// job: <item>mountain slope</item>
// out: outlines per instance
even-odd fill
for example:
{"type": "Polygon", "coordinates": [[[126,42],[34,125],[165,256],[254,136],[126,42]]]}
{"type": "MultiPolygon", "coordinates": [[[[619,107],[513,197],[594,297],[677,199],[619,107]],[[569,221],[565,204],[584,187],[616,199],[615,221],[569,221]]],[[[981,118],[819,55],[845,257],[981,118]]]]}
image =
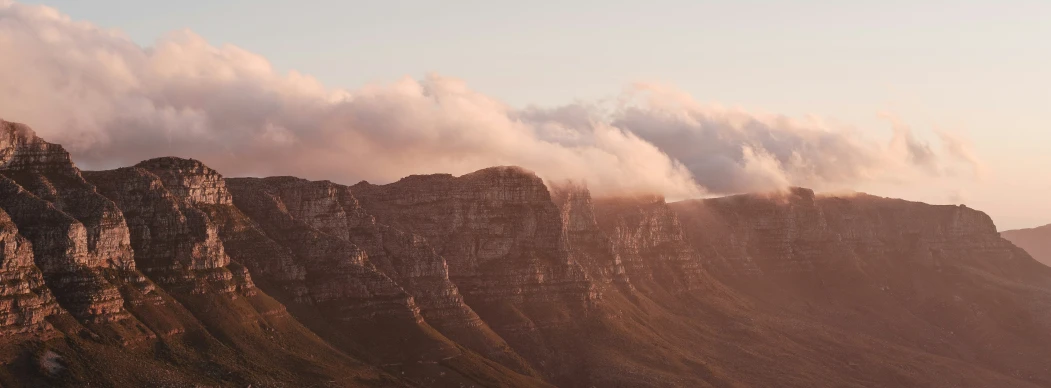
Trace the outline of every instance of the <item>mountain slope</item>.
{"type": "Polygon", "coordinates": [[[289,177],[227,178],[197,160],[165,157],[110,171],[79,171],[63,148],[39,138],[23,125],[0,121],[0,362],[0,386],[312,386],[591,387],[816,387],[1051,387],[1051,270],[1001,236],[986,214],[961,206],[937,206],[865,195],[824,196],[805,189],[668,203],[660,196],[595,197],[583,186],[550,186],[528,170],[497,166],[461,176],[419,174],[383,186],[362,182],[352,186],[289,177]]]}
{"type": "Polygon", "coordinates": [[[1046,225],[1037,228],[1013,230],[1001,232],[1001,236],[1023,249],[1039,261],[1046,265],[1051,266],[1051,225],[1046,225]]]}

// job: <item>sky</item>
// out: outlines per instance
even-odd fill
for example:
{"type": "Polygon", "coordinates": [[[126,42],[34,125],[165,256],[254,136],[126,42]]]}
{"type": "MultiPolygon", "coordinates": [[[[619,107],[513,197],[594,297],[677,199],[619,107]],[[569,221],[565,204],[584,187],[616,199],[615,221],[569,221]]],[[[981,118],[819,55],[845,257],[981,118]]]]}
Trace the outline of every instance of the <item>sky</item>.
{"type": "Polygon", "coordinates": [[[170,152],[189,153],[228,175],[292,174],[351,183],[364,178],[379,183],[412,173],[463,172],[493,164],[520,164],[549,180],[580,179],[599,192],[659,191],[673,199],[802,185],[826,191],[854,190],[933,203],[960,203],[989,212],[1001,230],[1051,223],[1050,181],[1051,145],[1051,1],[895,1],[873,2],[793,1],[661,1],[633,2],[561,1],[504,2],[350,1],[20,1],[0,0],[0,72],[0,118],[28,123],[45,138],[65,145],[84,168],[107,168],[170,152]]]}

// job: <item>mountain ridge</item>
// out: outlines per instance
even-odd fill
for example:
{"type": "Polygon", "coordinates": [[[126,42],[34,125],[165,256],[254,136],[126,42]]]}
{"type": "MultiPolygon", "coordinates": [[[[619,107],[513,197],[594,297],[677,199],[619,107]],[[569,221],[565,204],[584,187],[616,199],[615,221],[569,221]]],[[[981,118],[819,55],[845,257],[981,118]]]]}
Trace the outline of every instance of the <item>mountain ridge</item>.
{"type": "Polygon", "coordinates": [[[860,194],[841,196],[817,194],[808,189],[668,203],[661,196],[595,197],[584,186],[550,185],[528,170],[512,166],[492,167],[456,177],[450,174],[415,175],[381,186],[362,181],[352,186],[290,177],[228,178],[197,160],[167,156],[108,171],[79,171],[63,148],[40,139],[25,125],[0,121],[0,307],[1,384],[5,386],[304,386],[801,386],[1051,386],[1051,333],[1051,270],[1000,236],[988,215],[962,206],[938,206],[860,194]]]}

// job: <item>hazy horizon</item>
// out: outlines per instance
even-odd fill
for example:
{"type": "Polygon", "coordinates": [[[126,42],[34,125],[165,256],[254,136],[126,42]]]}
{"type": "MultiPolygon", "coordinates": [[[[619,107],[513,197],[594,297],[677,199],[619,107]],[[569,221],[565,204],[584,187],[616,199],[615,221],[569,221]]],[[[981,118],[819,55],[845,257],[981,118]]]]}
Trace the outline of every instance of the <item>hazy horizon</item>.
{"type": "Polygon", "coordinates": [[[1051,99],[1051,42],[1030,39],[1051,31],[1038,17],[1051,11],[1051,4],[1034,2],[921,5],[894,3],[866,6],[810,1],[788,7],[757,2],[728,5],[672,1],[633,7],[582,2],[429,6],[419,2],[348,5],[336,2],[238,2],[145,4],[141,2],[0,1],[0,52],[19,53],[0,58],[0,118],[26,123],[49,141],[65,145],[84,168],[109,168],[164,154],[198,158],[228,175],[290,174],[352,183],[362,179],[383,183],[411,173],[447,172],[457,174],[492,165],[516,164],[552,180],[581,179],[601,193],[657,191],[674,198],[768,190],[795,184],[823,191],[853,190],[932,203],[961,203],[990,213],[1001,230],[1051,224],[1051,203],[1041,196],[1051,185],[1039,179],[1051,160],[1043,149],[1050,119],[1038,115],[1051,99]],[[53,5],[58,11],[23,4],[53,5]]]}

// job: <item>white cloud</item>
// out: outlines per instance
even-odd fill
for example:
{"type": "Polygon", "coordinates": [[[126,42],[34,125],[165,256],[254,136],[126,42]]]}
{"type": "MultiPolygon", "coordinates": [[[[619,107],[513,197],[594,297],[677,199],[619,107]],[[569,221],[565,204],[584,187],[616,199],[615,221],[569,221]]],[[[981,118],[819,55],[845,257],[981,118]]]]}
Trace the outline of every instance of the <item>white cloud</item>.
{"type": "MultiPolygon", "coordinates": [[[[314,179],[390,181],[409,174],[441,172],[460,174],[495,165],[521,165],[550,180],[582,180],[599,193],[659,192],[671,197],[699,196],[705,187],[717,193],[769,189],[793,185],[817,186],[865,181],[940,162],[933,152],[904,129],[889,148],[865,139],[853,131],[827,129],[817,120],[801,120],[702,106],[683,93],[644,84],[631,90],[615,108],[579,104],[553,108],[516,109],[471,89],[462,80],[436,75],[349,90],[327,87],[308,75],[276,72],[265,58],[232,45],[216,47],[188,30],[172,32],[145,49],[119,32],[72,20],[51,8],[0,1],[0,116],[31,125],[42,137],[69,147],[78,163],[94,169],[133,164],[151,157],[170,155],[198,158],[227,175],[296,175],[314,179]]],[[[974,158],[955,138],[943,136],[947,152],[958,158],[974,158]]]]}

